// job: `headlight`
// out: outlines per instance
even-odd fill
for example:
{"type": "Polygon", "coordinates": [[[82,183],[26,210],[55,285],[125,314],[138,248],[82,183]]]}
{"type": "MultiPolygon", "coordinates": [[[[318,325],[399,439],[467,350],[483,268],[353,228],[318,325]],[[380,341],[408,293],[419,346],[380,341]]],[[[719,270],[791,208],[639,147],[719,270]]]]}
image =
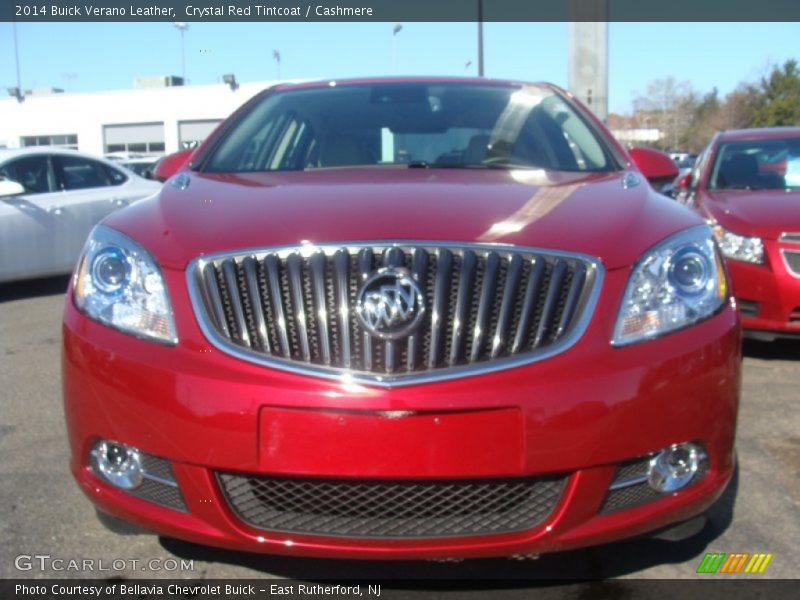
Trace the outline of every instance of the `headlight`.
{"type": "Polygon", "coordinates": [[[102,323],[133,335],[172,344],[177,342],[173,317],[165,285],[159,268],[151,256],[136,242],[116,231],[103,226],[97,226],[91,233],[79,263],[74,284],[74,300],[77,307],[89,317],[102,323]]]}
{"type": "Polygon", "coordinates": [[[644,254],[637,262],[630,276],[617,319],[612,341],[613,345],[624,345],[652,338],[693,324],[713,314],[724,303],[727,296],[727,284],[721,258],[716,249],[711,233],[707,227],[696,227],[672,236],[644,254]]]}
{"type": "Polygon", "coordinates": [[[726,230],[719,225],[714,225],[713,231],[723,255],[728,258],[756,264],[763,264],[764,260],[764,247],[761,238],[757,237],[748,237],[739,235],[726,230]]]}

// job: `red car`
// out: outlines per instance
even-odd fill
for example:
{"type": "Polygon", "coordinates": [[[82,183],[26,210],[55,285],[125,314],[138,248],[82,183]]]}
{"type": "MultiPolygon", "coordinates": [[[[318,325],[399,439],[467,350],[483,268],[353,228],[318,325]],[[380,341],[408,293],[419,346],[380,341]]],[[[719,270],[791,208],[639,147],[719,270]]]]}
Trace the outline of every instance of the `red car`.
{"type": "Polygon", "coordinates": [[[116,213],[93,231],[69,289],[63,325],[63,384],[73,475],[101,514],[164,535],[227,548],[288,555],[386,559],[526,556],[597,544],[683,524],[686,535],[723,491],[732,474],[740,363],[740,326],[711,230],[694,212],[657,194],[601,123],[569,94],[553,86],[477,79],[431,79],[330,81],[281,85],[255,97],[229,118],[155,198],[116,213]]]}
{"type": "Polygon", "coordinates": [[[780,128],[727,131],[716,135],[699,159],[686,188],[678,199],[692,206],[713,225],[721,250],[726,257],[735,295],[741,311],[742,321],[746,336],[769,341],[779,337],[800,337],[800,128],[780,128]]]}

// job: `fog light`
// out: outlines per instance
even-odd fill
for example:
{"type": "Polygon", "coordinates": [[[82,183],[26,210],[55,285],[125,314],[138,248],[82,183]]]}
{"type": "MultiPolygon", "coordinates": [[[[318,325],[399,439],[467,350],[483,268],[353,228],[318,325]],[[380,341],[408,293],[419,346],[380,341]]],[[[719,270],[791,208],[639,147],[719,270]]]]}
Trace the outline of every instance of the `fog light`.
{"type": "Polygon", "coordinates": [[[142,464],[140,452],[135,448],[111,441],[103,440],[96,444],[92,450],[91,455],[96,472],[113,485],[121,489],[130,490],[136,488],[141,485],[143,478],[142,464]]]}
{"type": "Polygon", "coordinates": [[[651,488],[662,493],[674,492],[689,484],[695,476],[702,462],[706,460],[705,452],[699,445],[691,443],[683,443],[674,445],[656,454],[650,461],[649,465],[648,482],[651,488]]]}

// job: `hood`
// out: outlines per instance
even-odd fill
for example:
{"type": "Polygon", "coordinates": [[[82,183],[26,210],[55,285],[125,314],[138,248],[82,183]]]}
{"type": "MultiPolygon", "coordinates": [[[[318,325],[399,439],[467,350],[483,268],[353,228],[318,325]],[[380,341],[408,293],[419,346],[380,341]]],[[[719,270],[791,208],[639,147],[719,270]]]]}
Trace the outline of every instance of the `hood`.
{"type": "Polygon", "coordinates": [[[777,239],[782,232],[800,232],[800,190],[795,189],[790,191],[780,190],[753,190],[705,191],[702,205],[706,212],[726,229],[742,235],[761,237],[767,239],[777,239]]]}
{"type": "Polygon", "coordinates": [[[167,182],[159,195],[111,215],[105,223],[140,242],[167,268],[184,269],[190,260],[207,253],[276,245],[388,239],[511,244],[581,252],[601,259],[607,269],[630,265],[647,248],[672,233],[701,222],[693,212],[656,193],[644,181],[625,190],[621,181],[626,172],[584,174],[547,172],[540,170],[450,169],[421,169],[386,167],[375,167],[228,175],[190,173],[188,186],[182,190],[167,182]]]}

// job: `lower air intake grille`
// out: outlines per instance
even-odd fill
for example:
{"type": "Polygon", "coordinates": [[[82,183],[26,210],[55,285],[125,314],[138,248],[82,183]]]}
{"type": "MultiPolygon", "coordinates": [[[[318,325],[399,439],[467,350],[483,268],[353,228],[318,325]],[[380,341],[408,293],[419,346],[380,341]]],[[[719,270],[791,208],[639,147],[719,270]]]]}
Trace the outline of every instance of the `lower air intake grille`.
{"type": "Polygon", "coordinates": [[[759,304],[757,302],[740,299],[738,299],[740,310],[741,315],[748,317],[753,317],[757,316],[759,308],[759,304]]]}
{"type": "MultiPolygon", "coordinates": [[[[612,480],[611,486],[601,507],[600,514],[606,514],[648,502],[666,496],[650,487],[647,481],[650,461],[654,454],[628,461],[619,465],[612,480]]],[[[708,460],[703,460],[689,485],[693,484],[701,480],[708,473],[708,460]]]]}
{"type": "Polygon", "coordinates": [[[362,538],[425,538],[507,533],[531,528],[542,522],[552,511],[560,496],[566,480],[565,476],[529,479],[423,481],[356,481],[284,478],[220,473],[218,479],[224,494],[234,512],[247,524],[260,529],[291,533],[362,538]]]}

